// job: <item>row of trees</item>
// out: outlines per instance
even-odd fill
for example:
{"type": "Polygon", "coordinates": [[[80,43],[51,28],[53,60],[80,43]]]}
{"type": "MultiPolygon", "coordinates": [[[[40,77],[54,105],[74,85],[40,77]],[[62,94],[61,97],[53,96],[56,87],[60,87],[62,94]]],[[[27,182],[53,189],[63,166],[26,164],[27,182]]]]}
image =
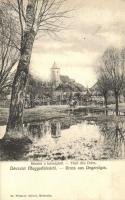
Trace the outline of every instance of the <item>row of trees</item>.
{"type": "Polygon", "coordinates": [[[119,111],[119,97],[123,91],[124,90],[125,82],[125,49],[109,48],[103,53],[103,54],[100,60],[100,63],[98,69],[98,87],[100,91],[104,97],[106,110],[106,115],[107,113],[107,99],[110,91],[112,91],[114,95],[115,99],[115,107],[116,115],[118,115],[119,111]]]}

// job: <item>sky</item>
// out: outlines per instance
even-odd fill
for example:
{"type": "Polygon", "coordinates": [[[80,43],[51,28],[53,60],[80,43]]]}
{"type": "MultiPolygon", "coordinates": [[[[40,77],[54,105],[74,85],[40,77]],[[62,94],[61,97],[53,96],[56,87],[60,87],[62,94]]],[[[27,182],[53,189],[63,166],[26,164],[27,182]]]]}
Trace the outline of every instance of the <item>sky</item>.
{"type": "Polygon", "coordinates": [[[50,69],[55,61],[58,67],[60,67],[62,75],[67,75],[71,78],[84,85],[90,87],[96,83],[97,79],[96,72],[96,68],[98,61],[106,48],[113,46],[118,47],[124,47],[125,41],[125,0],[67,0],[66,4],[65,6],[73,10],[70,15],[70,18],[66,19],[65,23],[66,29],[58,33],[58,36],[51,37],[42,32],[38,35],[34,45],[31,62],[31,73],[41,79],[45,80],[49,80],[50,76],[50,69]]]}

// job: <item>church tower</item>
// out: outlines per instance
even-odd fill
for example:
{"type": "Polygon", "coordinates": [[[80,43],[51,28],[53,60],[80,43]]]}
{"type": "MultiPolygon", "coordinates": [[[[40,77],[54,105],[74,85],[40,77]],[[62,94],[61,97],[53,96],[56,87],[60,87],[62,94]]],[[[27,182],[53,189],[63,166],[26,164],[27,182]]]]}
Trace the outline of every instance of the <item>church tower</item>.
{"type": "Polygon", "coordinates": [[[55,62],[54,63],[51,69],[51,82],[56,86],[58,86],[60,83],[60,68],[58,67],[57,66],[55,62]]]}

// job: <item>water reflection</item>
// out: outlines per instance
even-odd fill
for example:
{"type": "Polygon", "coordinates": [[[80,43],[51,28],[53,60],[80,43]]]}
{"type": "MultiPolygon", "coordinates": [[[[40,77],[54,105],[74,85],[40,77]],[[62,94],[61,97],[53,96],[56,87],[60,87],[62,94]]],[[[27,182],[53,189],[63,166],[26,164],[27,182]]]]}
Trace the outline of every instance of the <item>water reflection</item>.
{"type": "Polygon", "coordinates": [[[55,139],[61,137],[61,123],[58,121],[53,122],[47,121],[44,122],[38,123],[32,123],[24,124],[25,132],[28,137],[32,139],[37,141],[38,139],[45,138],[47,135],[47,138],[50,134],[52,139],[53,138],[55,139]]]}
{"type": "Polygon", "coordinates": [[[52,120],[45,122],[33,124],[29,124],[26,126],[28,135],[32,140],[33,141],[33,145],[31,145],[31,148],[29,154],[27,155],[27,159],[37,159],[35,160],[44,159],[58,160],[75,159],[88,159],[87,156],[91,156],[91,158],[97,157],[98,153],[96,150],[97,146],[99,146],[100,138],[102,137],[99,132],[99,127],[94,123],[90,124],[89,125],[87,121],[83,121],[79,123],[74,122],[74,120],[68,119],[70,120],[64,119],[60,120],[52,120]],[[86,149],[84,152],[84,148],[87,148],[87,152],[86,149]],[[95,157],[94,152],[96,152],[96,156],[95,157]]]}
{"type": "Polygon", "coordinates": [[[58,122],[52,123],[51,124],[51,137],[53,138],[57,138],[61,136],[61,126],[59,120],[58,122]]]}
{"type": "MultiPolygon", "coordinates": [[[[82,121],[82,120],[77,122],[72,119],[68,120],[70,121],[65,120],[61,121],[55,120],[57,121],[48,121],[40,123],[34,124],[29,124],[28,129],[29,135],[30,137],[31,135],[35,142],[39,142],[39,146],[46,145],[48,149],[48,153],[52,150],[60,152],[60,150],[65,148],[65,150],[67,149],[68,145],[69,145],[72,150],[73,153],[74,151],[74,157],[72,152],[72,157],[76,158],[75,154],[80,154],[76,156],[81,159],[81,155],[83,155],[83,160],[85,155],[82,151],[87,147],[91,147],[88,153],[88,157],[89,157],[91,153],[91,159],[108,159],[121,158],[125,158],[125,122],[115,122],[117,123],[111,122],[107,122],[100,124],[98,124],[93,121],[82,121]],[[40,138],[42,139],[42,143],[40,143],[40,138]],[[55,147],[54,145],[55,142],[55,147]]],[[[67,151],[71,152],[69,150],[69,149],[67,151]]]]}
{"type": "MultiPolygon", "coordinates": [[[[83,160],[89,160],[87,159],[95,160],[108,159],[125,158],[125,122],[108,122],[100,123],[96,121],[84,121],[79,118],[75,116],[71,116],[68,118],[58,119],[54,119],[46,121],[39,122],[25,123],[24,126],[24,134],[33,142],[31,143],[23,141],[19,142],[10,141],[5,144],[3,143],[0,148],[1,148],[2,152],[0,156],[2,160],[8,160],[6,159],[15,160],[44,160],[42,159],[49,160],[64,160],[68,159],[83,160]]],[[[6,127],[1,127],[1,139],[4,135],[4,132],[6,127]]]]}
{"type": "Polygon", "coordinates": [[[104,137],[103,148],[103,159],[112,158],[125,158],[125,122],[119,122],[113,123],[113,122],[111,123],[106,123],[101,125],[103,126],[100,126],[101,133],[102,133],[104,137]]]}
{"type": "Polygon", "coordinates": [[[24,124],[25,130],[24,132],[28,135],[27,136],[31,138],[32,139],[37,139],[35,140],[42,138],[46,136],[46,134],[50,134],[51,130],[50,132],[50,125],[48,121],[44,122],[38,123],[30,123],[24,124]]]}

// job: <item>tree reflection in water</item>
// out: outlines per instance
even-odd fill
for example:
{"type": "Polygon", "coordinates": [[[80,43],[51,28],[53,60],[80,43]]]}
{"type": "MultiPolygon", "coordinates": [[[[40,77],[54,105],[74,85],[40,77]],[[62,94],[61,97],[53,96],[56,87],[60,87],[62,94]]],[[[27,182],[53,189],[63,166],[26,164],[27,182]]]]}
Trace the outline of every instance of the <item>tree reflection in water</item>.
{"type": "Polygon", "coordinates": [[[0,156],[2,160],[12,160],[39,159],[72,159],[76,158],[83,159],[108,159],[125,158],[125,122],[113,122],[115,121],[101,123],[93,121],[86,121],[76,117],[77,116],[71,116],[68,118],[58,119],[54,119],[46,121],[39,122],[25,123],[23,129],[24,127],[24,133],[26,137],[25,139],[16,141],[15,139],[4,142],[0,142],[0,156]]]}
{"type": "Polygon", "coordinates": [[[25,132],[30,139],[32,140],[36,140],[40,139],[44,137],[48,134],[50,134],[50,125],[49,121],[44,121],[46,122],[40,122],[28,123],[24,125],[25,129],[25,132]]]}
{"type": "MultiPolygon", "coordinates": [[[[100,148],[101,154],[100,159],[105,159],[124,158],[125,156],[125,122],[104,122],[104,123],[97,125],[100,129],[100,136],[101,150],[100,148]],[[103,135],[103,140],[102,138],[103,135]]],[[[57,144],[61,135],[61,130],[65,129],[69,129],[73,124],[77,124],[75,120],[71,120],[70,118],[70,121],[63,120],[62,122],[55,120],[47,121],[39,123],[32,123],[27,125],[27,130],[28,136],[30,139],[31,137],[33,141],[37,141],[42,138],[43,139],[46,137],[50,136],[54,141],[57,144]]],[[[88,125],[91,125],[96,122],[91,121],[88,121],[88,125]]]]}
{"type": "Polygon", "coordinates": [[[101,132],[102,133],[104,137],[103,146],[103,157],[104,159],[111,158],[125,158],[125,122],[115,122],[117,123],[111,122],[113,123],[109,122],[111,123],[105,123],[100,126],[101,132]]]}
{"type": "Polygon", "coordinates": [[[27,136],[32,140],[35,140],[36,141],[40,139],[49,136],[47,135],[51,135],[51,138],[53,138],[57,144],[57,141],[59,140],[55,139],[61,137],[61,123],[58,121],[44,121],[46,122],[26,124],[24,126],[26,130],[24,131],[27,132],[27,136]]]}
{"type": "Polygon", "coordinates": [[[61,129],[60,122],[59,121],[51,123],[51,137],[53,138],[57,138],[61,136],[61,129]]]}

